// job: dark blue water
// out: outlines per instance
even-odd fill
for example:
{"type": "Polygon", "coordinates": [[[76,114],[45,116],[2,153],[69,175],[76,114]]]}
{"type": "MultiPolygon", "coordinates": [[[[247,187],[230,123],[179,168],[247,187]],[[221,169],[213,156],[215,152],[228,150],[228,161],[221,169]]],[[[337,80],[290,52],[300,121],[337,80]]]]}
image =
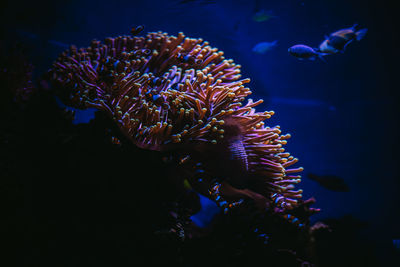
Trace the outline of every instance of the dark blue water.
{"type": "Polygon", "coordinates": [[[366,238],[375,241],[379,246],[380,257],[384,259],[393,248],[394,240],[400,239],[400,230],[398,226],[400,197],[399,191],[398,156],[399,118],[397,93],[398,87],[398,33],[394,29],[394,9],[380,2],[369,4],[365,1],[313,1],[309,0],[251,1],[101,1],[35,1],[6,3],[3,10],[8,14],[3,20],[3,26],[33,48],[31,58],[38,72],[48,69],[51,63],[68,45],[87,46],[91,40],[128,33],[133,25],[145,25],[145,31],[164,31],[174,35],[181,31],[190,37],[201,38],[225,52],[225,56],[242,65],[242,76],[251,78],[252,99],[265,99],[259,110],[275,110],[275,116],[265,123],[280,125],[284,133],[292,133],[286,149],[300,159],[300,163],[305,169],[301,186],[305,197],[314,196],[323,212],[313,217],[313,221],[350,214],[369,225],[362,232],[366,238]],[[342,28],[349,27],[356,23],[369,29],[364,39],[350,44],[345,53],[326,56],[326,61],[300,61],[286,52],[291,45],[306,44],[316,48],[323,40],[325,35],[342,28]],[[349,192],[332,192],[305,177],[307,173],[339,176],[351,187],[349,192]],[[253,53],[252,49],[257,43],[274,41],[278,43],[264,54],[253,53]],[[252,19],[254,13],[262,9],[271,11],[275,17],[258,23],[252,19]]]}

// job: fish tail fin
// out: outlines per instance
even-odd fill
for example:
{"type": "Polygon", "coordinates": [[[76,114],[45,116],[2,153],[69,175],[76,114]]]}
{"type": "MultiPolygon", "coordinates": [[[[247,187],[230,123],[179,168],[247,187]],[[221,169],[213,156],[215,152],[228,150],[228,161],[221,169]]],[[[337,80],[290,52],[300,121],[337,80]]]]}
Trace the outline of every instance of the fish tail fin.
{"type": "Polygon", "coordinates": [[[359,41],[364,38],[364,37],[367,32],[367,28],[363,28],[365,29],[362,29],[356,32],[356,37],[357,41],[359,41]]]}

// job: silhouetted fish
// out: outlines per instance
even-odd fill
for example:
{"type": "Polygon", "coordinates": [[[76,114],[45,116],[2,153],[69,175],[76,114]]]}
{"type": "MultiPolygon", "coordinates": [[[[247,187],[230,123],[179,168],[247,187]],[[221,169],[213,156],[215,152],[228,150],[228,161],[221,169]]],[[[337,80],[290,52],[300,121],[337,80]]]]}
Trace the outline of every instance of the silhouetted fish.
{"type": "Polygon", "coordinates": [[[273,15],[272,11],[267,11],[262,9],[262,10],[257,11],[253,16],[252,19],[257,22],[261,22],[269,20],[273,18],[275,18],[278,16],[273,15]]]}
{"type": "Polygon", "coordinates": [[[327,37],[319,46],[318,51],[328,54],[333,54],[339,52],[339,50],[330,45],[330,42],[328,38],[327,37]]]}
{"type": "Polygon", "coordinates": [[[331,175],[318,175],[310,173],[306,176],[310,179],[317,182],[319,184],[325,188],[332,191],[344,192],[348,192],[349,188],[345,183],[343,179],[337,176],[331,175]]]}
{"type": "Polygon", "coordinates": [[[356,31],[357,24],[354,24],[351,28],[347,28],[339,30],[329,35],[331,36],[328,37],[340,37],[348,41],[356,40],[358,41],[362,39],[365,35],[367,33],[367,29],[365,28],[358,31],[356,31]]]}
{"type": "Polygon", "coordinates": [[[271,42],[261,42],[257,44],[253,47],[252,51],[256,53],[263,54],[268,51],[272,49],[272,48],[276,46],[277,42],[277,40],[275,40],[271,42]]]}
{"type": "Polygon", "coordinates": [[[319,49],[320,52],[327,53],[331,54],[339,52],[343,52],[347,46],[349,44],[355,40],[360,41],[364,37],[367,32],[366,28],[356,31],[357,23],[350,28],[342,29],[333,33],[332,32],[329,36],[325,36],[325,40],[320,44],[319,49]]]}
{"type": "Polygon", "coordinates": [[[319,58],[322,60],[323,60],[323,56],[327,55],[327,54],[319,52],[315,49],[309,46],[301,44],[299,44],[293,46],[288,49],[289,54],[299,59],[300,60],[308,59],[309,60],[315,60],[315,58],[319,58]]]}

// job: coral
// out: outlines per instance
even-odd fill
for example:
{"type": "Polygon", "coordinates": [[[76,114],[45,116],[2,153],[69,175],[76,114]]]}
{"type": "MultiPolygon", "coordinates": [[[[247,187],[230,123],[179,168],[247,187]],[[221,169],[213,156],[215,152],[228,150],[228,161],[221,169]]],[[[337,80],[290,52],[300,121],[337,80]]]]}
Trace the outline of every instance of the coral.
{"type": "Polygon", "coordinates": [[[225,59],[224,53],[201,39],[189,38],[182,33],[172,36],[162,32],[152,32],[143,37],[135,36],[137,29],[133,29],[132,35],[107,38],[102,42],[94,39],[89,47],[77,49],[74,45],[67,51],[61,54],[49,72],[49,79],[67,104],[82,108],[95,107],[109,115],[118,126],[123,135],[140,148],[160,151],[177,151],[178,161],[191,184],[210,192],[210,197],[219,202],[221,207],[230,208],[239,205],[242,199],[251,199],[262,209],[268,208],[282,214],[298,206],[298,199],[302,197],[302,190],[294,190],[295,184],[300,183],[300,176],[296,174],[303,169],[290,167],[298,161],[283,149],[290,135],[282,135],[279,126],[271,127],[265,125],[264,121],[273,115],[274,111],[256,112],[255,107],[263,102],[248,99],[246,104],[242,104],[245,98],[251,94],[251,90],[245,86],[251,79],[240,79],[240,65],[234,63],[232,59],[225,59]]]}

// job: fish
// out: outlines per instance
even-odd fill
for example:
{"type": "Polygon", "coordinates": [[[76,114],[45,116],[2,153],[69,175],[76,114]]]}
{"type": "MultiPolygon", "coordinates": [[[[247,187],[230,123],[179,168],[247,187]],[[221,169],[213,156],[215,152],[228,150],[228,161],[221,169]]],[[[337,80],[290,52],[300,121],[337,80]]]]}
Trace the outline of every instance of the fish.
{"type": "Polygon", "coordinates": [[[277,45],[277,40],[275,40],[271,42],[261,42],[257,44],[253,47],[252,51],[259,54],[263,54],[268,51],[270,50],[277,45]]]}
{"type": "Polygon", "coordinates": [[[328,55],[327,53],[323,53],[318,51],[318,49],[313,48],[309,46],[301,44],[300,44],[292,46],[288,50],[289,54],[299,59],[300,60],[308,59],[309,60],[315,60],[315,58],[319,58],[324,61],[323,56],[328,55]]]}
{"type": "Polygon", "coordinates": [[[347,192],[351,190],[349,188],[342,178],[332,175],[318,175],[311,173],[310,173],[306,176],[310,179],[317,182],[318,184],[327,189],[332,191],[343,192],[347,192]]]}
{"type": "Polygon", "coordinates": [[[355,24],[350,28],[342,29],[330,34],[329,36],[325,36],[325,40],[320,44],[319,49],[320,52],[332,54],[334,53],[343,52],[348,45],[355,40],[359,41],[364,38],[367,32],[367,28],[356,31],[357,24],[355,24]]]}
{"type": "Polygon", "coordinates": [[[334,54],[339,52],[339,50],[330,45],[330,43],[329,39],[325,39],[319,46],[317,51],[320,52],[328,54],[334,54]]]}
{"type": "Polygon", "coordinates": [[[356,31],[356,29],[358,25],[356,24],[355,24],[350,28],[348,28],[342,29],[330,34],[329,37],[329,38],[334,37],[340,37],[348,41],[356,40],[359,41],[364,38],[364,37],[367,32],[367,28],[366,28],[356,31]]]}
{"type": "Polygon", "coordinates": [[[257,22],[260,22],[267,21],[273,18],[275,18],[278,16],[273,15],[272,11],[267,11],[263,9],[258,11],[253,15],[252,19],[257,22]]]}

